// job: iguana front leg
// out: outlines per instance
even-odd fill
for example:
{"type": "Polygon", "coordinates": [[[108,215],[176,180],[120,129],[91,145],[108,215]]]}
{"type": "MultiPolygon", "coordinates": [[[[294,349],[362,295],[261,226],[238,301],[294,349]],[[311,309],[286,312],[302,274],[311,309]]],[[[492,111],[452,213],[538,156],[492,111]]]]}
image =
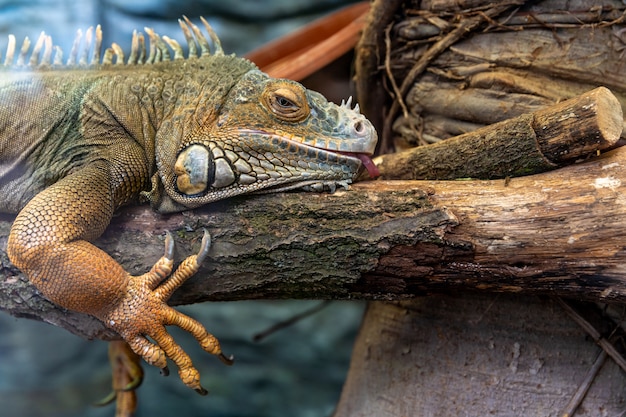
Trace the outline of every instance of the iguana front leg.
{"type": "Polygon", "coordinates": [[[47,298],[63,307],[95,316],[125,339],[134,351],[149,363],[166,370],[166,358],[171,358],[179,368],[179,373],[184,383],[199,392],[206,393],[199,382],[199,375],[189,357],[165,330],[165,325],[176,325],[190,332],[207,352],[217,355],[227,364],[231,361],[222,354],[218,342],[201,324],[169,307],[166,302],[174,290],[196,271],[208,248],[208,239],[199,254],[187,258],[170,278],[161,283],[171,272],[173,244],[171,237],[166,238],[166,253],[147,274],[133,277],[107,254],[89,242],[99,236],[108,225],[116,207],[129,196],[132,190],[142,186],[143,176],[129,172],[119,173],[109,161],[98,161],[78,170],[37,194],[19,213],[10,232],[7,249],[10,260],[27,275],[30,280],[47,298]]]}

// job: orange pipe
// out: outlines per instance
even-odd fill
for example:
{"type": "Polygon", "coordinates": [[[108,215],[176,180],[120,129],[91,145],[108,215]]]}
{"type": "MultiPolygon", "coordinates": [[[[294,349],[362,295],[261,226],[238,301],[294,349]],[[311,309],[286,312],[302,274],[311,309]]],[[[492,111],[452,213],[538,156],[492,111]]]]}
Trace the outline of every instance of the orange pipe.
{"type": "Polygon", "coordinates": [[[365,23],[365,19],[370,9],[370,2],[362,2],[345,8],[315,21],[294,32],[270,42],[245,55],[248,59],[257,64],[262,71],[275,78],[287,78],[299,81],[322,68],[355,47],[365,23]]]}

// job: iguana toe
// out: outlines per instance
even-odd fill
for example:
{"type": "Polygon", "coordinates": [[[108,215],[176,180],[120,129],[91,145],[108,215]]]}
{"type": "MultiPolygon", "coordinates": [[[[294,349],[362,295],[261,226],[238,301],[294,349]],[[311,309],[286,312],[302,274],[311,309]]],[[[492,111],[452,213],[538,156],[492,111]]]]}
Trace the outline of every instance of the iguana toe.
{"type": "Polygon", "coordinates": [[[148,363],[160,368],[163,374],[167,374],[167,359],[171,360],[178,366],[180,379],[188,386],[202,394],[208,393],[200,384],[200,375],[187,354],[166,330],[165,326],[174,325],[190,333],[205,351],[217,356],[226,364],[232,364],[233,359],[223,355],[218,339],[208,332],[201,323],[167,305],[167,301],[173,292],[198,270],[200,261],[206,257],[210,244],[210,235],[205,231],[199,254],[188,256],[173,273],[173,240],[170,234],[166,235],[164,256],[158,260],[150,271],[140,276],[130,276],[125,296],[103,319],[106,324],[121,335],[133,351],[148,363]]]}
{"type": "Polygon", "coordinates": [[[130,416],[134,415],[137,405],[137,398],[135,390],[143,382],[143,371],[139,362],[139,356],[134,353],[126,342],[122,341],[114,341],[109,344],[109,359],[112,369],[112,391],[106,398],[93,405],[98,406],[104,406],[116,400],[116,416],[130,416]]]}

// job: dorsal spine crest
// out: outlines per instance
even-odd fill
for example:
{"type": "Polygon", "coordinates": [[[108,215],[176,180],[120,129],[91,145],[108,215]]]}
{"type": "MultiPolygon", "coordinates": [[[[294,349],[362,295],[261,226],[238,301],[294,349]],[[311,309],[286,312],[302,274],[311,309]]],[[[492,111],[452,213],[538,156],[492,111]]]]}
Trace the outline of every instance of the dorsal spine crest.
{"type": "Polygon", "coordinates": [[[20,69],[27,68],[34,69],[57,68],[87,68],[114,65],[147,65],[175,60],[203,58],[209,56],[219,56],[224,55],[220,40],[208,22],[202,16],[200,19],[208,36],[185,16],[178,21],[187,43],[188,54],[186,58],[182,47],[177,41],[166,36],[161,36],[149,28],[144,28],[149,40],[147,49],[144,35],[140,32],[134,31],[131,40],[131,50],[127,60],[121,47],[114,42],[101,55],[102,43],[102,33],[101,26],[89,27],[83,37],[83,32],[79,29],[74,39],[67,61],[63,65],[63,51],[59,46],[54,45],[51,37],[42,32],[30,52],[31,41],[27,36],[23,41],[15,60],[17,43],[14,35],[9,35],[4,62],[0,67],[20,69]],[[210,42],[213,44],[213,53],[211,54],[210,42]]]}

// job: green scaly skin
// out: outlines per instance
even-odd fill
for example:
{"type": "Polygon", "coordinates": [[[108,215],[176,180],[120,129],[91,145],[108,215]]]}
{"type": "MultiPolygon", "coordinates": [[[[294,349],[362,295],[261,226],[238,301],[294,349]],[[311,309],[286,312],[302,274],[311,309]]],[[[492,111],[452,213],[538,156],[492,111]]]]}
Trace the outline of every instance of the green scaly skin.
{"type": "MultiPolygon", "coordinates": [[[[201,393],[205,393],[190,359],[166,331],[164,325],[176,325],[192,333],[204,349],[229,363],[215,338],[199,323],[165,304],[172,292],[197,270],[209,247],[207,238],[199,255],[191,255],[172,274],[172,240],[168,236],[166,252],[149,273],[132,277],[108,255],[90,243],[106,229],[115,210],[125,204],[148,201],[161,213],[186,210],[235,195],[299,188],[319,191],[349,184],[369,161],[377,140],[373,126],[349,105],[337,106],[295,82],[268,78],[249,61],[222,53],[218,43],[216,53],[208,55],[208,43],[199,29],[188,21],[180,23],[190,45],[190,57],[183,58],[180,46],[147,30],[156,53],[142,59],[143,39],[135,35],[130,64],[114,65],[112,56],[121,57],[115,45],[104,54],[103,63],[61,66],[51,63],[51,45],[44,40],[35,47],[29,65],[14,65],[0,70],[0,212],[18,213],[10,233],[7,250],[11,260],[47,298],[63,307],[93,315],[115,331],[146,361],[165,370],[167,357],[176,362],[182,382],[201,393]],[[196,42],[204,53],[196,57],[196,42]],[[168,45],[176,54],[170,61],[168,45]]],[[[219,42],[206,24],[212,41],[219,42]]]]}

